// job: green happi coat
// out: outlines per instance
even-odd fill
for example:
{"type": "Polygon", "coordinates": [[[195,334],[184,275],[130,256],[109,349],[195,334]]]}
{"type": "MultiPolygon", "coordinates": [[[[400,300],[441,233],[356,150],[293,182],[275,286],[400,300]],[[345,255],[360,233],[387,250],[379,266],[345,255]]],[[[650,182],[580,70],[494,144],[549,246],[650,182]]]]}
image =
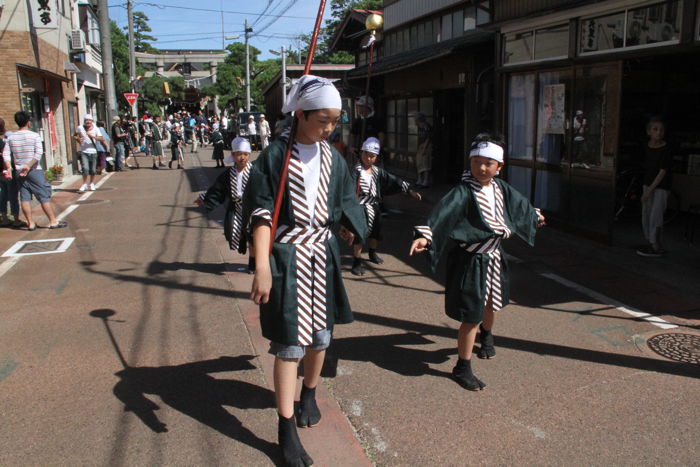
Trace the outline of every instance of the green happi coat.
{"type": "MultiPolygon", "coordinates": [[[[462,182],[445,195],[432,211],[427,223],[432,231],[432,242],[428,250],[433,271],[435,272],[439,260],[448,244],[452,245],[447,260],[445,311],[448,316],[461,322],[478,323],[482,320],[485,303],[486,275],[490,258],[488,254],[472,253],[465,250],[460,244],[470,245],[488,240],[495,235],[484,219],[473,191],[468,183],[462,182]]],[[[531,246],[534,244],[538,215],[535,209],[526,198],[504,181],[499,179],[493,179],[502,190],[504,201],[504,220],[510,231],[531,246]]],[[[509,303],[509,274],[507,262],[501,246],[501,291],[502,307],[509,303]]]]}
{"type": "MultiPolygon", "coordinates": [[[[270,259],[272,278],[272,286],[268,303],[260,305],[260,317],[263,336],[274,342],[286,345],[297,345],[297,309],[296,248],[294,244],[275,242],[270,259]]],[[[254,226],[258,219],[250,216],[257,210],[273,211],[282,166],[286,150],[286,140],[280,139],[271,143],[254,162],[244,197],[244,219],[250,219],[250,225],[254,226]]],[[[367,227],[364,209],[358,202],[353,183],[346,163],[335,149],[331,148],[332,161],[327,200],[329,226],[339,223],[364,240],[367,233],[367,227]]],[[[353,321],[352,311],[342,282],[339,245],[334,234],[325,243],[327,255],[326,260],[326,302],[327,328],[332,330],[334,324],[345,324],[353,321]]],[[[282,200],[279,225],[296,225],[288,184],[282,200]]]]}

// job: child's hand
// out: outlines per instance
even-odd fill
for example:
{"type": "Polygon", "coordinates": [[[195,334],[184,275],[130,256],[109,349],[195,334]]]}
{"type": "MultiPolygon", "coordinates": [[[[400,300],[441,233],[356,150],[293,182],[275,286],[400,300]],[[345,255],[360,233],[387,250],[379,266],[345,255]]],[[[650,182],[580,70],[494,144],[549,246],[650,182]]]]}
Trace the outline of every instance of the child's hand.
{"type": "Polygon", "coordinates": [[[272,277],[269,268],[259,268],[257,266],[252,286],[251,297],[255,304],[268,303],[272,282],[272,277]]]}
{"type": "Polygon", "coordinates": [[[537,209],[536,207],[537,219],[537,225],[536,223],[537,229],[546,225],[546,221],[545,216],[541,213],[540,209],[537,209]]]}
{"type": "Polygon", "coordinates": [[[355,236],[353,233],[343,226],[341,226],[339,231],[339,235],[343,240],[347,242],[348,245],[352,245],[352,244],[354,240],[355,236]]]}
{"type": "Polygon", "coordinates": [[[204,202],[201,198],[197,197],[194,202],[197,206],[201,206],[200,207],[204,205],[204,202]]]}
{"type": "Polygon", "coordinates": [[[421,253],[427,250],[428,243],[427,239],[421,237],[413,241],[409,254],[409,256],[413,256],[414,253],[421,253]]]}
{"type": "Polygon", "coordinates": [[[409,190],[408,192],[410,196],[420,201],[422,200],[422,195],[418,192],[413,190],[409,190]]]}

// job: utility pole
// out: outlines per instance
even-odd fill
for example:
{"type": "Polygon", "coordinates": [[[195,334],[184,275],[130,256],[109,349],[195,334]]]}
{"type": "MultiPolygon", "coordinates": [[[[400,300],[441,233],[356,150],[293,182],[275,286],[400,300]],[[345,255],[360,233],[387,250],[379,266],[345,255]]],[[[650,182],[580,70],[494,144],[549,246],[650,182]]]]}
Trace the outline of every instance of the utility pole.
{"type": "MultiPolygon", "coordinates": [[[[133,93],[135,90],[134,86],[136,77],[135,50],[133,19],[132,0],[127,0],[128,24],[129,59],[129,69],[131,92],[133,93]]],[[[138,116],[138,103],[135,103],[132,107],[132,116],[138,116]]]]}
{"type": "Polygon", "coordinates": [[[245,39],[246,66],[246,111],[250,112],[251,108],[250,89],[250,71],[249,48],[249,33],[253,31],[253,29],[248,27],[247,18],[244,23],[245,39]]]}
{"type": "Polygon", "coordinates": [[[281,79],[282,101],[282,105],[283,107],[286,100],[286,54],[287,52],[284,46],[282,46],[279,52],[270,48],[269,52],[276,56],[280,56],[282,60],[282,72],[281,79]]]}
{"type": "Polygon", "coordinates": [[[103,79],[105,91],[106,104],[107,124],[111,125],[113,117],[118,114],[113,66],[113,61],[111,41],[111,30],[108,9],[108,0],[99,0],[99,16],[103,79]]]}

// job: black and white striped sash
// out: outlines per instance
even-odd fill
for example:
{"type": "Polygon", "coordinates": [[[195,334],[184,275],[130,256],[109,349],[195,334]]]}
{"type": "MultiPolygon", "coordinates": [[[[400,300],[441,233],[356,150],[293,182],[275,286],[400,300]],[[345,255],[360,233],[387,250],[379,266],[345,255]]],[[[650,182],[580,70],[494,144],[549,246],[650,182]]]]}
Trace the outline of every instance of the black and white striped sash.
{"type": "Polygon", "coordinates": [[[378,169],[376,166],[372,166],[372,175],[369,181],[362,177],[363,168],[359,163],[355,168],[357,172],[359,192],[358,194],[360,204],[365,206],[367,217],[368,230],[371,232],[374,224],[375,212],[373,205],[380,201],[377,195],[378,169]]]}
{"type": "Polygon", "coordinates": [[[236,250],[238,249],[242,238],[243,220],[243,205],[242,200],[238,193],[237,189],[238,177],[242,177],[242,192],[244,192],[249,178],[251,164],[248,163],[240,174],[235,167],[230,167],[229,172],[230,193],[232,206],[234,210],[232,224],[232,229],[231,238],[229,243],[231,249],[236,250]]]}
{"type": "Polygon", "coordinates": [[[316,202],[312,214],[306,195],[302,166],[295,144],[290,160],[287,185],[295,220],[295,226],[279,226],[274,241],[294,244],[296,252],[298,345],[307,346],[312,344],[312,333],[327,328],[326,301],[326,269],[327,259],[326,242],[331,234],[328,225],[328,196],[332,159],[331,147],[325,142],[320,142],[321,155],[320,178],[316,202]]]}

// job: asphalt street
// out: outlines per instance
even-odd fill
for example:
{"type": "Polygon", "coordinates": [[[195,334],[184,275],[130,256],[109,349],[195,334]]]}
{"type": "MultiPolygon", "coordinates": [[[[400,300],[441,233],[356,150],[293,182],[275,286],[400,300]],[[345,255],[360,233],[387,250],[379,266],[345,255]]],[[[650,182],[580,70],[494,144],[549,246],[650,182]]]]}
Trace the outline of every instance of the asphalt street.
{"type": "MultiPolygon", "coordinates": [[[[412,231],[432,205],[397,195],[387,201],[385,241],[379,245],[384,265],[368,265],[365,277],[350,275],[350,248],[345,248],[345,283],[357,321],[336,328],[318,399],[324,416],[320,426],[299,433],[318,466],[402,465],[696,465],[698,460],[700,405],[700,331],[698,290],[680,289],[599,261],[596,244],[544,229],[534,250],[514,241],[505,248],[511,256],[512,304],[497,314],[495,360],[474,360],[474,371],[488,386],[479,394],[464,390],[448,377],[456,357],[456,324],[443,313],[442,273],[431,275],[424,257],[407,257],[412,231]],[[650,342],[664,341],[666,358],[653,351],[650,342]]],[[[77,178],[57,189],[54,200],[70,227],[59,230],[18,231],[0,228],[0,252],[41,253],[0,258],[0,401],[0,465],[272,465],[278,462],[271,359],[259,330],[256,307],[248,298],[252,277],[245,273],[246,258],[228,249],[222,230],[223,209],[205,214],[193,201],[218,175],[208,148],[187,156],[186,170],[144,169],[112,174],[90,195],[77,194],[77,178]],[[51,239],[48,243],[16,243],[51,239]]]]}

